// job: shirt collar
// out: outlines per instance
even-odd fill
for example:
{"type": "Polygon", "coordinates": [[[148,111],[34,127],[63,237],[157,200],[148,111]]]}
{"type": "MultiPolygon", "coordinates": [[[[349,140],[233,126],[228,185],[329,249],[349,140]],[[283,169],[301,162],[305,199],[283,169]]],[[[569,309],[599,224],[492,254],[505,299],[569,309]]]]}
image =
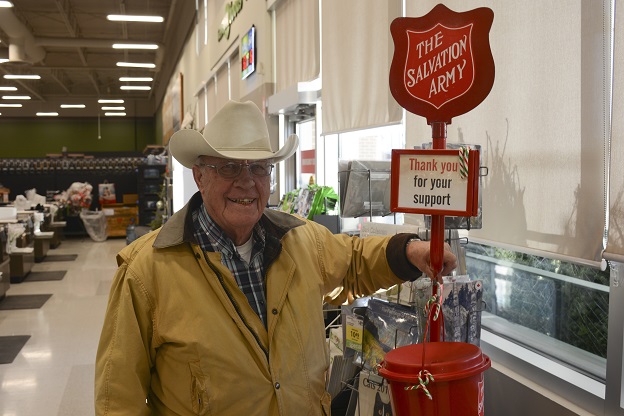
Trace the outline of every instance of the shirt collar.
{"type": "MultiPolygon", "coordinates": [[[[201,204],[193,213],[193,218],[199,223],[200,233],[208,237],[207,240],[211,247],[207,247],[204,238],[198,238],[203,250],[221,252],[222,254],[231,258],[237,253],[233,241],[228,237],[214,220],[208,214],[204,204],[201,204]]],[[[254,227],[252,232],[253,246],[252,254],[262,250],[264,248],[266,237],[266,233],[263,226],[258,222],[254,227]]]]}

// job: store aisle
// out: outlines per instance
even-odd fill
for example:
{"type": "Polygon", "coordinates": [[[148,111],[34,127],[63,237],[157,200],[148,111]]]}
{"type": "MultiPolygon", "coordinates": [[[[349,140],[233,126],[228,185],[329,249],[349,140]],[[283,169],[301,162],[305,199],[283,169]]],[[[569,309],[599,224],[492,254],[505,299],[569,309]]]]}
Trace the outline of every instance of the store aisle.
{"type": "Polygon", "coordinates": [[[58,248],[48,252],[48,256],[78,254],[75,261],[48,261],[34,264],[32,271],[67,271],[62,280],[48,281],[27,281],[12,285],[6,295],[53,294],[40,309],[0,310],[0,336],[31,335],[28,340],[12,363],[0,365],[0,416],[38,416],[42,415],[83,416],[93,415],[93,385],[95,356],[109,290],[116,267],[115,254],[125,246],[125,239],[120,238],[110,239],[104,242],[94,242],[87,237],[66,239],[58,248]]]}

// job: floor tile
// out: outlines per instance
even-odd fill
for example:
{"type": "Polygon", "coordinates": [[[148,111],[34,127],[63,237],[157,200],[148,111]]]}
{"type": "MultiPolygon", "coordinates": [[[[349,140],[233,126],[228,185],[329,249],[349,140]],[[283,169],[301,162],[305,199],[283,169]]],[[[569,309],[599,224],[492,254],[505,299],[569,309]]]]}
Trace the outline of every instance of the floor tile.
{"type": "Polygon", "coordinates": [[[32,271],[67,271],[62,280],[52,281],[25,281],[10,286],[6,296],[53,294],[41,308],[29,310],[0,310],[0,336],[26,335],[30,337],[11,364],[0,364],[0,416],[54,416],[93,415],[93,389],[94,361],[112,279],[117,268],[116,255],[125,245],[125,239],[117,238],[96,243],[88,238],[67,238],[58,248],[48,251],[49,255],[78,255],[75,261],[44,262],[34,264],[32,271]]]}

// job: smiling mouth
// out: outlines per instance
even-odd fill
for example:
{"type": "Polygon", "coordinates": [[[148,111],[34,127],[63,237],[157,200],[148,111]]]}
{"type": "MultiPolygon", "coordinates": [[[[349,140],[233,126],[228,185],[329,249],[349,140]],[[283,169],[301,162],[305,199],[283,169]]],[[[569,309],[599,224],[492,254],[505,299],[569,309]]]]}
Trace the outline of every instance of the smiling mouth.
{"type": "Polygon", "coordinates": [[[254,199],[236,199],[228,198],[228,200],[234,203],[246,206],[249,205],[250,205],[256,200],[254,199]]]}

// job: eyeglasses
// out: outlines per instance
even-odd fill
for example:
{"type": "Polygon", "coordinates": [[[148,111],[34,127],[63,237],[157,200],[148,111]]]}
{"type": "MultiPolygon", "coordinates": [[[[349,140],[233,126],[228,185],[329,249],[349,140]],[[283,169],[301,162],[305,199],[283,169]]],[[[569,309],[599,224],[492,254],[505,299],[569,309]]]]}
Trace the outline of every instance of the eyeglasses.
{"type": "Polygon", "coordinates": [[[197,166],[214,168],[222,178],[231,179],[237,178],[245,166],[253,176],[265,177],[270,175],[274,166],[273,164],[262,162],[242,163],[228,162],[224,164],[215,165],[200,163],[197,164],[197,166]]]}

